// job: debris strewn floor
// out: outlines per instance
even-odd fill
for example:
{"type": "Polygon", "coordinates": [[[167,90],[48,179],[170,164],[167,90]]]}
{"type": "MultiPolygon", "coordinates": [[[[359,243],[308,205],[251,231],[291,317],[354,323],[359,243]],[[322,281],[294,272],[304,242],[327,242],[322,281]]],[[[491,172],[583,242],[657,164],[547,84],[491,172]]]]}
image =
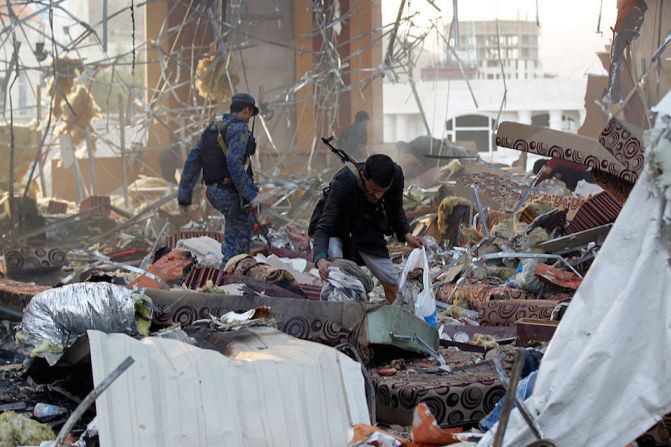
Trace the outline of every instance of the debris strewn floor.
{"type": "MultiPolygon", "coordinates": [[[[10,2],[0,6],[5,68],[1,86],[0,156],[8,162],[0,174],[0,446],[297,446],[368,447],[583,445],[671,446],[668,360],[671,221],[671,81],[668,76],[671,5],[660,0],[619,1],[611,47],[599,56],[609,77],[589,75],[580,129],[560,114],[548,113],[548,126],[524,109],[525,122],[512,121],[498,23],[494,21],[503,92],[499,108],[488,116],[466,115],[445,121],[443,140],[434,136],[414,78],[421,48],[433,36],[445,41],[452,79],[467,86],[469,102],[489,90],[476,64],[463,64],[456,0],[447,38],[435,22],[421,29],[402,0],[395,22],[379,24],[380,2],[291,1],[158,2],[100,2],[101,22],[88,24],[70,2],[10,2]],[[364,264],[334,259],[328,279],[321,278],[308,229],[312,214],[340,165],[333,133],[346,127],[342,121],[382,109],[382,81],[410,84],[417,125],[428,132],[408,143],[382,144],[382,116],[372,118],[366,153],[391,153],[404,170],[403,206],[412,232],[425,246],[414,249],[392,235],[383,240],[400,281],[383,285],[364,264]],[[258,85],[258,152],[250,159],[259,191],[250,251],[224,259],[225,219],[209,202],[205,188],[195,187],[191,209],[178,202],[177,178],[186,152],[234,94],[258,85]],[[459,141],[456,136],[483,129],[459,124],[486,118],[487,141],[459,141]],[[492,162],[494,148],[520,152],[512,166],[492,162]],[[28,123],[25,100],[29,87],[37,100],[28,123]],[[126,37],[119,53],[107,48],[115,33],[126,37]],[[542,160],[535,173],[528,172],[527,156],[542,160]],[[288,82],[278,69],[292,59],[288,82]],[[119,17],[127,15],[131,25],[123,31],[119,17]],[[145,23],[137,36],[136,13],[145,23]]],[[[407,131],[407,122],[398,117],[393,135],[407,131]]],[[[445,6],[426,0],[433,10],[445,6]]]]}

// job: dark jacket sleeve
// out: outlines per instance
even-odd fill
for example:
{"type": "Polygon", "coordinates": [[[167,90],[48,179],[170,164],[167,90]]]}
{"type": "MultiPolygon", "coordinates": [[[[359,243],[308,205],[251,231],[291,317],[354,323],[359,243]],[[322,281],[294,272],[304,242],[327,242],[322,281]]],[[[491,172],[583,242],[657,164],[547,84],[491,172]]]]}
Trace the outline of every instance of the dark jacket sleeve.
{"type": "Polygon", "coordinates": [[[249,136],[249,131],[246,125],[241,123],[236,123],[229,126],[227,132],[228,151],[226,159],[230,176],[238,192],[245,202],[250,203],[257,195],[257,188],[249,172],[246,171],[245,164],[248,156],[247,151],[247,143],[249,136]]]}
{"type": "Polygon", "coordinates": [[[315,263],[321,259],[327,259],[328,255],[329,239],[335,232],[336,227],[339,215],[343,212],[344,207],[347,206],[347,198],[352,196],[352,182],[348,181],[347,177],[343,175],[336,175],[330,185],[331,190],[324,204],[321,216],[315,230],[313,245],[313,260],[315,263]]]}
{"type": "Polygon", "coordinates": [[[181,176],[178,191],[178,203],[181,205],[191,205],[193,189],[202,171],[202,165],[200,156],[201,152],[201,147],[203,143],[203,137],[202,134],[198,141],[194,147],[189,153],[186,160],[181,176]]]}
{"type": "Polygon", "coordinates": [[[410,231],[409,224],[403,206],[404,178],[403,171],[398,165],[395,179],[390,188],[385,195],[385,205],[387,214],[389,219],[389,223],[396,235],[399,241],[403,242],[406,236],[410,231]]]}

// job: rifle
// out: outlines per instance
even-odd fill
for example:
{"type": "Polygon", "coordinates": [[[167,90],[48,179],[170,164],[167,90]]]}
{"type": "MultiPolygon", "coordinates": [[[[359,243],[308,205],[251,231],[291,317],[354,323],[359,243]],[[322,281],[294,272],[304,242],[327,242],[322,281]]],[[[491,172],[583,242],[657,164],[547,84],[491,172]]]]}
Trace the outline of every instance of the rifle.
{"type": "MultiPolygon", "coordinates": [[[[258,217],[256,213],[252,212],[253,217],[255,222],[259,227],[260,232],[266,241],[266,245],[270,255],[272,253],[271,247],[272,248],[269,236],[269,228],[267,224],[262,224],[258,217]]],[[[251,205],[248,203],[241,206],[242,209],[251,209],[251,205]]]]}
{"type": "Polygon", "coordinates": [[[329,147],[332,152],[344,163],[351,163],[356,166],[357,161],[344,151],[344,150],[334,147],[331,143],[332,140],[333,142],[334,136],[327,137],[329,138],[323,137],[321,138],[322,142],[329,147]]]}
{"type": "Polygon", "coordinates": [[[322,142],[328,146],[331,150],[345,165],[351,172],[355,176],[358,187],[365,193],[369,200],[371,200],[371,197],[367,190],[365,186],[364,181],[358,169],[356,160],[353,158],[343,150],[335,147],[330,143],[334,138],[333,136],[327,137],[329,138],[322,137],[322,142]]]}
{"type": "Polygon", "coordinates": [[[269,230],[268,225],[264,224],[263,225],[255,214],[253,214],[256,223],[259,227],[261,235],[263,236],[266,241],[266,245],[269,253],[268,256],[272,255],[272,247],[269,235],[269,230]]]}

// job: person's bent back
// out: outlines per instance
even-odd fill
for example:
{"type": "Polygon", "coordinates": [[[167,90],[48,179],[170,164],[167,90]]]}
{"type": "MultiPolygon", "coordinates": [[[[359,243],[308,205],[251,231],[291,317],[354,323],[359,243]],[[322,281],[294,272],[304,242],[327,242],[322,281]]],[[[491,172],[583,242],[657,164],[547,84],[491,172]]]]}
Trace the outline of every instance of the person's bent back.
{"type": "Polygon", "coordinates": [[[394,301],[397,292],[398,271],[390,259],[385,236],[395,234],[399,241],[405,241],[414,248],[422,245],[422,240],[410,234],[409,224],[403,208],[404,175],[402,170],[389,156],[377,154],[369,157],[364,164],[360,163],[356,166],[347,166],[336,174],[325,193],[324,199],[318,204],[312,219],[316,223],[311,233],[314,239],[314,260],[323,278],[327,278],[331,259],[344,258],[366,265],[382,284],[388,301],[394,301]]]}

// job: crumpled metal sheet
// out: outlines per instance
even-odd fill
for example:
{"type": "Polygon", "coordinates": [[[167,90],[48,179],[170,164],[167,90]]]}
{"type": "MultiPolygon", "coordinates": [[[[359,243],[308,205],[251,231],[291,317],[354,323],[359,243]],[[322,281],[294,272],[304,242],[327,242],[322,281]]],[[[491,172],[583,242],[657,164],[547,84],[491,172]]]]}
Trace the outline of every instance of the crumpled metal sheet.
{"type": "Polygon", "coordinates": [[[135,321],[134,292],[129,289],[109,283],[77,283],[39,293],[33,298],[25,309],[21,327],[22,338],[35,345],[45,340],[55,346],[65,346],[70,334],[84,335],[88,329],[94,329],[109,333],[120,332],[131,334],[136,332],[135,321]]]}

